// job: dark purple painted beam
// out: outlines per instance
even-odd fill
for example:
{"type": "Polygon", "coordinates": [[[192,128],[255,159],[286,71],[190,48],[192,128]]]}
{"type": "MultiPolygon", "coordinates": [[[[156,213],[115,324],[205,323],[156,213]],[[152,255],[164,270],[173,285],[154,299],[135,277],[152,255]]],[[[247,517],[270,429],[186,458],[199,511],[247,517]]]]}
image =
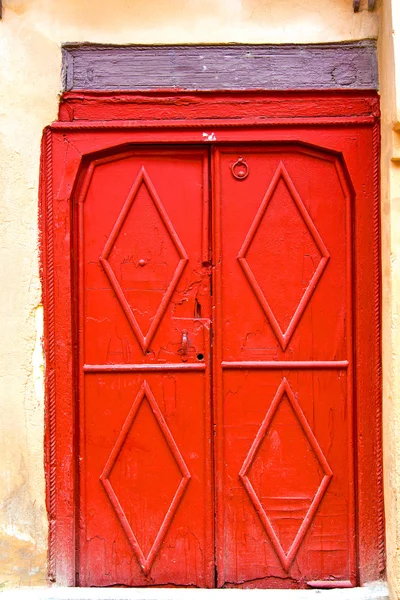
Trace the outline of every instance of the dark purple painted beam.
{"type": "Polygon", "coordinates": [[[177,89],[194,91],[199,90],[284,90],[321,89],[377,89],[378,79],[376,44],[375,40],[364,40],[359,42],[299,45],[244,45],[234,44],[222,45],[138,46],[68,45],[63,46],[63,90],[150,90],[177,89]]]}

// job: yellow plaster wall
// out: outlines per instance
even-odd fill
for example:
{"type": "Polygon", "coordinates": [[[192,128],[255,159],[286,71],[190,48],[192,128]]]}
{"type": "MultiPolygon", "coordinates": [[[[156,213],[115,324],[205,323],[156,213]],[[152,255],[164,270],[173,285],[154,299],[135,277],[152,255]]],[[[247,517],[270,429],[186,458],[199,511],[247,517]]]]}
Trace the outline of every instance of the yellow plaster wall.
{"type": "Polygon", "coordinates": [[[42,318],[40,283],[38,273],[38,184],[40,140],[42,129],[56,117],[60,88],[61,42],[144,43],[238,42],[259,43],[304,43],[351,40],[378,36],[379,10],[372,13],[366,10],[367,0],[363,0],[359,14],[353,14],[352,0],[3,0],[3,17],[0,24],[0,438],[0,586],[39,584],[45,582],[47,525],[45,507],[43,462],[43,368],[41,348],[42,318]]]}

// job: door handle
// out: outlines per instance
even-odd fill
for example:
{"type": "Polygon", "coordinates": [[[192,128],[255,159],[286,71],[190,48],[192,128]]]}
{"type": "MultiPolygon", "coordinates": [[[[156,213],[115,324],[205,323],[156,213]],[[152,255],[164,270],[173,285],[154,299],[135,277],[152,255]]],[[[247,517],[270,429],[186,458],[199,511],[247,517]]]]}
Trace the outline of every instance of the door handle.
{"type": "Polygon", "coordinates": [[[186,362],[188,358],[187,354],[188,346],[188,332],[186,329],[182,330],[181,351],[180,350],[182,361],[186,362]]]}

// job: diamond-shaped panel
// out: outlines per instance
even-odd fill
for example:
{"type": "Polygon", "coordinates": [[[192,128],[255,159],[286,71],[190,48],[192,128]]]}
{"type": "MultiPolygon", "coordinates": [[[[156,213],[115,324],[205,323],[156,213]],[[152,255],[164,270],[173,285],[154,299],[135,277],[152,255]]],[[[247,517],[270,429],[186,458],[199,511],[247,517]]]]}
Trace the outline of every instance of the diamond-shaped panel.
{"type": "Polygon", "coordinates": [[[303,541],[307,531],[317,511],[332,477],[332,471],[312,431],[286,378],[284,378],[266,415],[240,471],[239,476],[283,567],[288,571],[303,541]]]}
{"type": "Polygon", "coordinates": [[[149,574],[190,479],[190,473],[151,391],[148,384],[144,382],[134,402],[100,477],[102,483],[133,550],[139,564],[145,575],[149,574]]]}
{"type": "Polygon", "coordinates": [[[283,350],[285,350],[329,260],[329,254],[282,161],[278,167],[238,255],[238,260],[261,307],[264,311],[283,350]]]}
{"type": "Polygon", "coordinates": [[[172,295],[185,267],[188,257],[180,240],[144,167],[142,167],[131,189],[100,257],[100,262],[135,334],[144,352],[147,350],[158,327],[172,295]]]}

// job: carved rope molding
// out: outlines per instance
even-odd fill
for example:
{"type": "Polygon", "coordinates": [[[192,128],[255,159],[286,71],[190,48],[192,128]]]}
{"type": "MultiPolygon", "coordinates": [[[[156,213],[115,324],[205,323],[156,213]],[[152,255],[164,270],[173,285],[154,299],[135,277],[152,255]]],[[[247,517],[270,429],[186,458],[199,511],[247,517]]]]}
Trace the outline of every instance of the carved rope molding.
{"type": "Polygon", "coordinates": [[[240,44],[216,45],[148,45],[119,46],[83,44],[68,44],[63,46],[63,91],[84,90],[89,91],[164,90],[169,89],[197,91],[242,90],[282,90],[355,89],[376,90],[378,86],[376,40],[364,40],[356,42],[295,45],[244,45],[240,44]]]}
{"type": "MultiPolygon", "coordinates": [[[[375,160],[373,169],[374,201],[373,225],[374,231],[374,255],[373,259],[374,263],[374,307],[375,329],[376,333],[375,342],[376,346],[375,353],[377,358],[376,373],[377,386],[375,399],[376,403],[376,446],[377,468],[378,512],[378,538],[379,542],[378,551],[379,569],[382,576],[384,575],[386,562],[385,537],[384,501],[383,482],[383,449],[382,426],[382,375],[381,352],[381,265],[380,242],[380,165],[379,160],[375,160]]],[[[378,157],[380,154],[380,128],[379,123],[375,123],[373,127],[373,146],[374,156],[378,157]]]]}
{"type": "Polygon", "coordinates": [[[46,177],[44,195],[45,233],[45,246],[46,250],[44,259],[47,273],[47,283],[45,291],[45,300],[47,308],[46,342],[47,350],[47,394],[46,411],[47,463],[47,487],[49,528],[48,571],[50,581],[55,581],[56,573],[56,472],[56,382],[55,367],[56,351],[55,328],[55,296],[54,249],[53,191],[53,183],[52,138],[51,129],[47,128],[44,135],[44,156],[46,177]]]}

